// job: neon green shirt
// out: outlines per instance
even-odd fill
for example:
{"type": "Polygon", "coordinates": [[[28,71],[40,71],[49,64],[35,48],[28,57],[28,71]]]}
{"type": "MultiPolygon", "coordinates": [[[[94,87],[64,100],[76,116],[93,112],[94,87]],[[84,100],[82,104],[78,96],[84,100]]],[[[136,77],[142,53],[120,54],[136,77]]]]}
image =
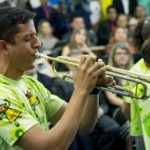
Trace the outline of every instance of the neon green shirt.
{"type": "MultiPolygon", "coordinates": [[[[136,136],[143,135],[144,139],[144,143],[145,143],[146,150],[149,150],[150,146],[150,98],[149,98],[145,100],[127,98],[126,96],[125,101],[126,101],[131,103],[131,135],[136,136]]],[[[149,74],[150,76],[150,69],[146,67],[146,66],[143,59],[142,59],[134,65],[131,69],[131,71],[138,73],[149,74]]],[[[150,94],[150,83],[146,83],[147,87],[148,97],[150,94]]],[[[138,88],[138,95],[143,92],[143,88],[144,87],[140,86],[138,88]]],[[[130,89],[135,89],[134,86],[136,85],[130,85],[130,89]]]]}
{"type": "Polygon", "coordinates": [[[16,81],[5,77],[1,75],[0,76],[0,150],[21,150],[20,146],[15,145],[15,142],[27,131],[32,127],[38,124],[42,127],[45,132],[49,131],[48,130],[48,121],[62,106],[65,102],[56,96],[51,94],[46,88],[35,79],[32,77],[27,76],[23,76],[20,80],[16,81]]]}

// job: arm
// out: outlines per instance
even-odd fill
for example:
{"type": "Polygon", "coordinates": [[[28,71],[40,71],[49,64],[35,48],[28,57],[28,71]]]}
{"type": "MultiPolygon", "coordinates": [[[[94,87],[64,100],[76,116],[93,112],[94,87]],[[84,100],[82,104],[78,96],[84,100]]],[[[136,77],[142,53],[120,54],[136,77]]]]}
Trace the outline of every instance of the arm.
{"type": "Polygon", "coordinates": [[[123,107],[123,112],[125,113],[129,120],[131,120],[130,117],[131,119],[130,107],[130,103],[124,102],[123,107]]]}
{"type": "Polygon", "coordinates": [[[70,48],[67,46],[65,46],[62,51],[62,56],[68,56],[68,55],[70,52],[70,48]]]}
{"type": "MultiPolygon", "coordinates": [[[[97,120],[101,115],[101,113],[99,107],[99,97],[98,95],[94,95],[90,94],[88,97],[88,102],[83,114],[80,126],[79,131],[83,133],[87,133],[91,131],[94,127],[97,121],[97,120]]],[[[116,85],[116,84],[112,77],[106,76],[103,74],[106,70],[103,70],[101,73],[101,75],[98,80],[96,84],[97,87],[98,85],[98,87],[102,85],[109,84],[111,83],[112,85],[116,85]]],[[[105,69],[109,70],[109,66],[108,65],[105,69]]]]}
{"type": "Polygon", "coordinates": [[[122,108],[123,106],[123,100],[119,97],[111,92],[106,91],[105,94],[106,92],[106,96],[108,100],[110,103],[111,104],[113,104],[114,105],[122,108]]]}
{"type": "MultiPolygon", "coordinates": [[[[89,95],[87,99],[88,102],[84,109],[83,113],[79,127],[78,132],[81,133],[88,133],[92,130],[95,125],[100,113],[99,112],[99,99],[98,101],[97,96],[93,95],[89,95]]],[[[55,114],[53,118],[52,118],[50,122],[53,124],[56,124],[60,118],[61,118],[63,113],[64,113],[68,106],[68,105],[69,104],[65,103],[58,113],[55,114]]]]}
{"type": "Polygon", "coordinates": [[[99,113],[99,101],[97,96],[93,95],[89,95],[88,98],[88,102],[83,113],[81,122],[79,130],[80,133],[89,133],[94,127],[97,121],[99,113]]]}
{"type": "Polygon", "coordinates": [[[79,91],[76,91],[74,92],[69,104],[62,117],[54,127],[51,130],[50,129],[46,135],[43,130],[39,125],[35,126],[25,133],[22,137],[18,142],[17,144],[26,150],[30,149],[31,150],[50,150],[61,149],[66,150],[69,146],[69,145],[72,141],[78,129],[80,123],[82,111],[83,111],[83,106],[87,103],[81,99],[86,99],[86,94],[83,93],[79,94],[79,91]]]}
{"type": "MultiPolygon", "coordinates": [[[[94,65],[90,65],[93,60],[93,58],[89,57],[82,57],[81,60],[80,64],[76,71],[75,76],[74,74],[75,88],[73,94],[69,103],[66,109],[61,118],[56,124],[53,128],[46,133],[44,133],[43,129],[38,125],[35,126],[28,130],[20,139],[17,143],[20,146],[25,150],[29,150],[27,149],[34,150],[57,150],[61,149],[65,150],[68,148],[77,132],[82,118],[82,115],[88,104],[88,101],[87,101],[89,94],[93,89],[96,83],[98,77],[102,72],[106,70],[102,63],[95,63],[94,65]]],[[[61,112],[62,111],[63,113],[63,109],[59,111],[61,112]]]]}

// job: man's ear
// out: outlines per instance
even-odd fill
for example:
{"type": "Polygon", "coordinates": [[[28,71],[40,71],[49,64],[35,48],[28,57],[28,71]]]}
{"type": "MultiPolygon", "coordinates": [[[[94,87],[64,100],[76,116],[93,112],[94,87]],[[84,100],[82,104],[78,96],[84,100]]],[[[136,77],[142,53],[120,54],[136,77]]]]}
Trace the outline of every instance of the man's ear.
{"type": "Polygon", "coordinates": [[[6,44],[7,44],[4,40],[0,40],[0,53],[7,54],[8,54],[8,50],[6,44]]]}

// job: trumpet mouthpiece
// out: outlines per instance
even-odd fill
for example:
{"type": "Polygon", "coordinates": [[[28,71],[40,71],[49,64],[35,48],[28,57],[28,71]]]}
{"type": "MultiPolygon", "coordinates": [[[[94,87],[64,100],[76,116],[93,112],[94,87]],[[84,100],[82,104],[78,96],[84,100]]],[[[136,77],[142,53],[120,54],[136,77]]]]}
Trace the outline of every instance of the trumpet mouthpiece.
{"type": "Polygon", "coordinates": [[[38,51],[36,54],[35,52],[35,56],[37,59],[40,55],[38,51]]]}

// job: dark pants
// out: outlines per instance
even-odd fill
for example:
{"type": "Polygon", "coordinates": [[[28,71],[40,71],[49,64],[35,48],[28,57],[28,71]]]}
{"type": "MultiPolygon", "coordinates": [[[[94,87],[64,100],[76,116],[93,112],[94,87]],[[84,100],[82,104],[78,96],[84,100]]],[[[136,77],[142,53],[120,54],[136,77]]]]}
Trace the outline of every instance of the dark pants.
{"type": "Polygon", "coordinates": [[[120,135],[121,129],[119,125],[111,118],[109,116],[103,115],[98,121],[94,130],[91,134],[91,137],[96,148],[94,149],[97,150],[125,150],[127,146],[126,140],[121,137],[120,135]]]}
{"type": "Polygon", "coordinates": [[[144,141],[142,136],[137,137],[135,138],[136,144],[136,150],[145,150],[145,148],[144,141]]]}
{"type": "Polygon", "coordinates": [[[93,143],[91,139],[88,135],[77,135],[69,148],[69,150],[95,150],[94,144],[93,143]]]}

